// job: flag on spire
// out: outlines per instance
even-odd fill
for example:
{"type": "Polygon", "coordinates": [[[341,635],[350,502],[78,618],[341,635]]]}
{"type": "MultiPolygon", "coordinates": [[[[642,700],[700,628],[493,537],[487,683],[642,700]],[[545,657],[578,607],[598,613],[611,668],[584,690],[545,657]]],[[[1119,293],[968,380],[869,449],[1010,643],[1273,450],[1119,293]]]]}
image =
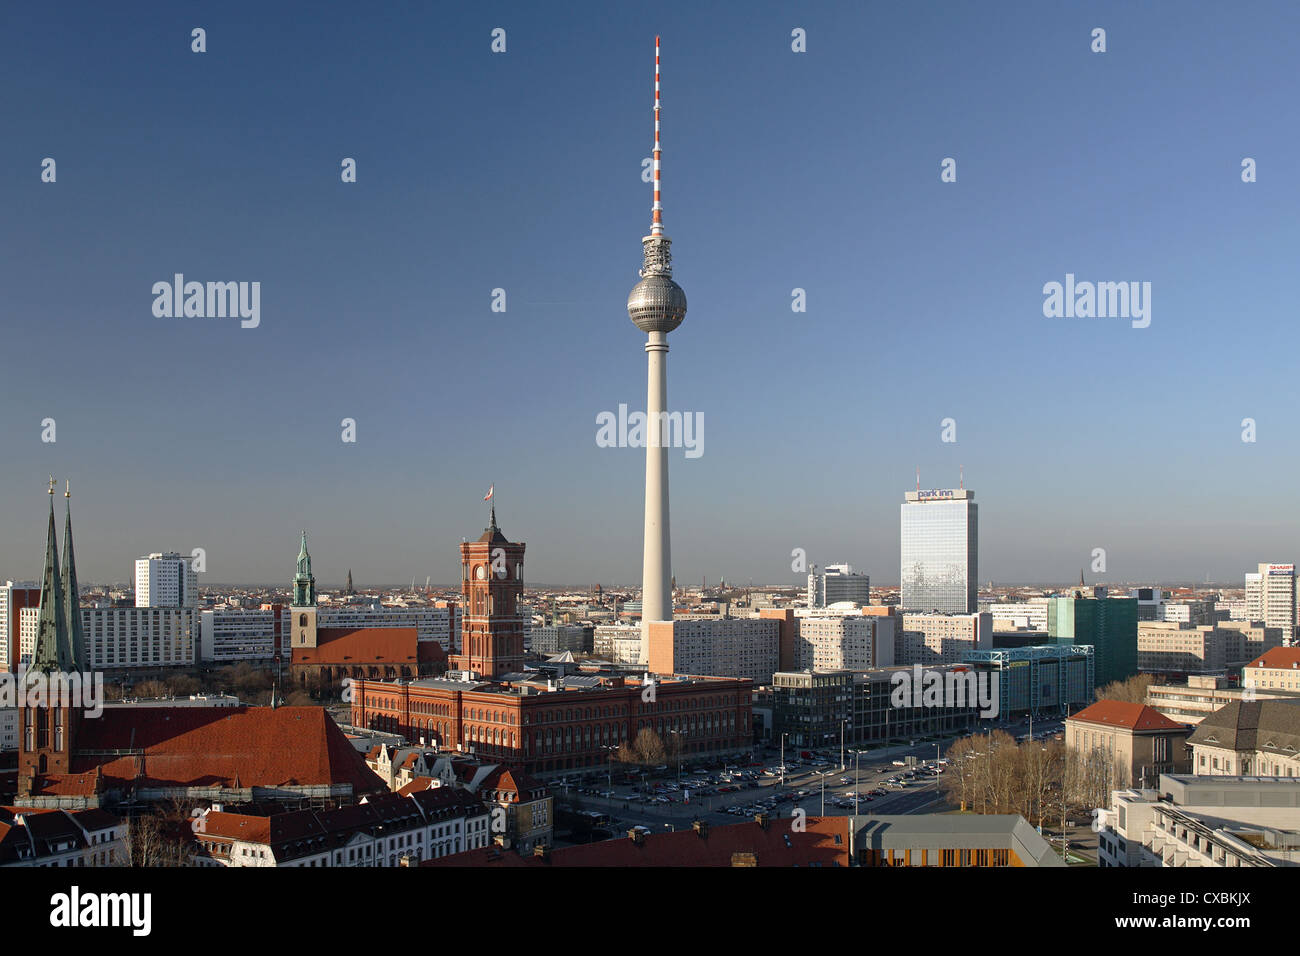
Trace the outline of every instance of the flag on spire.
{"type": "Polygon", "coordinates": [[[495,484],[491,485],[487,494],[485,495],[483,500],[486,501],[493,499],[494,489],[494,485],[495,484]]]}

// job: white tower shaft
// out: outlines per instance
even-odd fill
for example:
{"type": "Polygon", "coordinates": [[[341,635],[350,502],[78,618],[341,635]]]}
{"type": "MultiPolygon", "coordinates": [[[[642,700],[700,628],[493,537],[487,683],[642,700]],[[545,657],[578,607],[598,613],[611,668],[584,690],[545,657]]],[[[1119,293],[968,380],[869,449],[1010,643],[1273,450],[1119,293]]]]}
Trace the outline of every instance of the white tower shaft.
{"type": "MultiPolygon", "coordinates": [[[[667,411],[666,356],[669,349],[665,332],[650,332],[645,348],[648,359],[645,507],[642,604],[642,622],[667,621],[672,619],[669,488],[667,435],[662,434],[661,427],[667,419],[663,413],[667,411]]],[[[648,653],[646,632],[643,636],[643,652],[648,653]]]]}

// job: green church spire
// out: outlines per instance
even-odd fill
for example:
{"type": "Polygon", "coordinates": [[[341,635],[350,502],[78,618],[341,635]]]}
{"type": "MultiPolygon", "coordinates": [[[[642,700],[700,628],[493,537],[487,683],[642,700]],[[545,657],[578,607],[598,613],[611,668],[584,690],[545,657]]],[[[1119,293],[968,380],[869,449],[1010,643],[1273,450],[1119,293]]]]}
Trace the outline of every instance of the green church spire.
{"type": "Polygon", "coordinates": [[[88,665],[79,600],[79,589],[75,565],[75,559],[70,517],[70,480],[65,487],[65,520],[62,581],[65,589],[64,604],[67,620],[66,624],[69,671],[81,672],[88,669],[88,665]]]}
{"type": "Polygon", "coordinates": [[[302,534],[300,553],[297,562],[297,572],[293,581],[294,594],[293,607],[308,607],[316,605],[316,597],[315,580],[311,570],[311,559],[307,549],[306,530],[302,534]]]}
{"type": "Polygon", "coordinates": [[[68,670],[68,650],[67,617],[64,604],[64,591],[60,578],[53,500],[55,482],[51,476],[49,485],[50,505],[47,536],[47,551],[42,581],[37,633],[32,665],[32,669],[47,672],[68,670]]]}

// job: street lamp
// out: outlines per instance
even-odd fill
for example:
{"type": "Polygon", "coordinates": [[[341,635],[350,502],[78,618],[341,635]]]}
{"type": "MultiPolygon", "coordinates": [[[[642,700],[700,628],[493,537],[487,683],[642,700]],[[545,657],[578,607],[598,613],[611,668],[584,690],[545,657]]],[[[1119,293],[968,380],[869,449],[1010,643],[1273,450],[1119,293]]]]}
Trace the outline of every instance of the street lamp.
{"type": "Polygon", "coordinates": [[[781,762],[779,770],[780,774],[780,785],[783,789],[785,785],[785,767],[784,750],[785,739],[788,735],[788,732],[782,732],[781,737],[781,762]]]}

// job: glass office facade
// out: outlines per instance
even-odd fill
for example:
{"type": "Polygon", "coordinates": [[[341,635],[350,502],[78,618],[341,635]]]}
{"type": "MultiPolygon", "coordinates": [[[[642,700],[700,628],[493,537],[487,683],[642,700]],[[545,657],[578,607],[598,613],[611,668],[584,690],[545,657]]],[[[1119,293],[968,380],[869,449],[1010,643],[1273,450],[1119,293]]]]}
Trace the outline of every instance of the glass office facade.
{"type": "Polygon", "coordinates": [[[910,492],[901,507],[901,605],[904,610],[964,614],[974,613],[977,609],[977,506],[970,491],[910,492]]]}

